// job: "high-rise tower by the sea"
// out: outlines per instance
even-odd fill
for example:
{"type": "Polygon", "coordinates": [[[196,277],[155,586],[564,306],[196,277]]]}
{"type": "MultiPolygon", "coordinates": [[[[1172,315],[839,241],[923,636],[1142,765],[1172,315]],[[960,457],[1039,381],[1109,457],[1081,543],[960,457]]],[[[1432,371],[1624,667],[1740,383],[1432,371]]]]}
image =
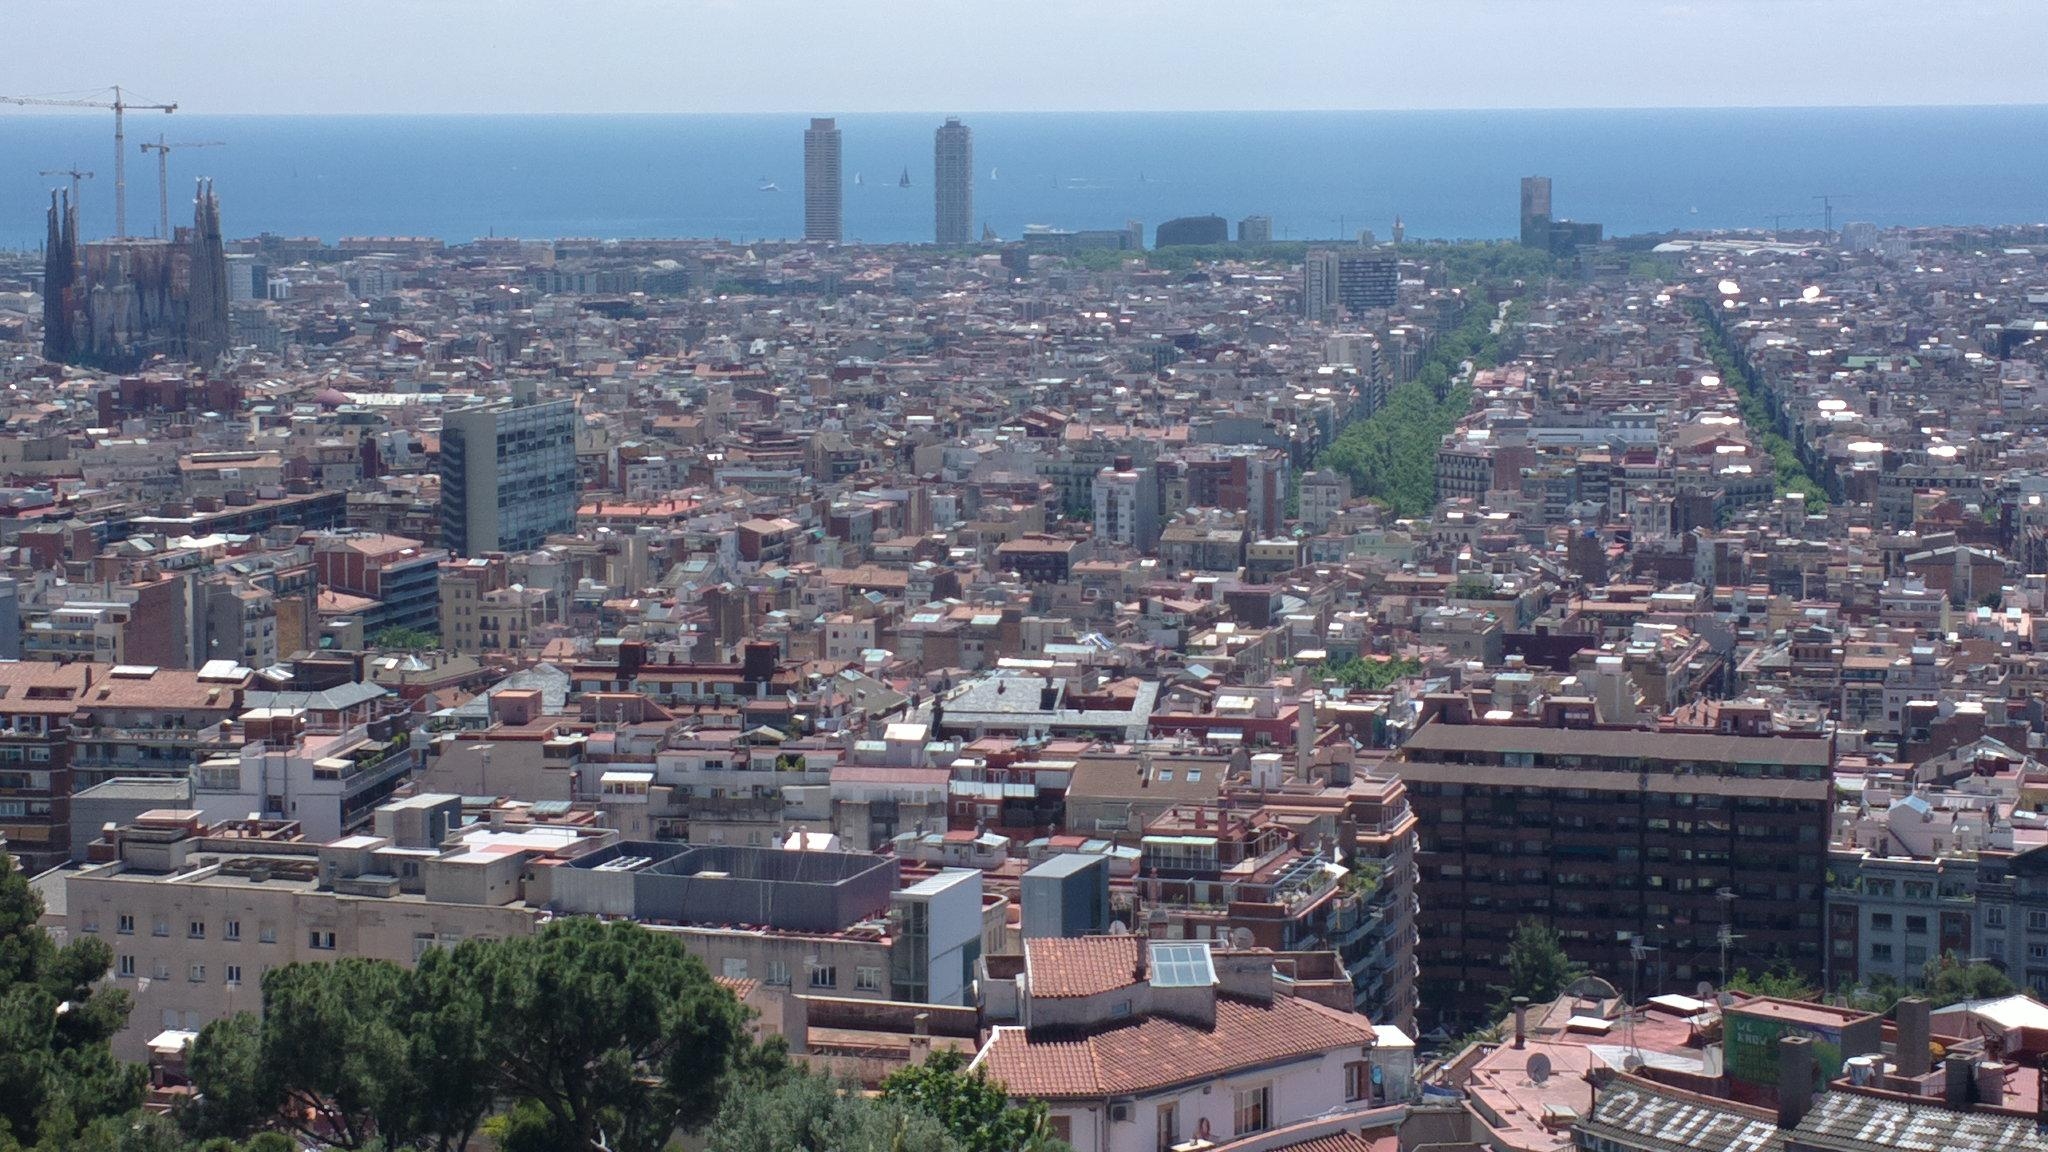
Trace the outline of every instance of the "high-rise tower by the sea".
{"type": "Polygon", "coordinates": [[[841,178],[841,132],[833,118],[813,118],[804,136],[804,237],[806,241],[839,242],[843,240],[843,190],[841,178]]]}
{"type": "Polygon", "coordinates": [[[935,132],[934,155],[935,239],[939,245],[965,245],[971,240],[973,169],[972,131],[956,118],[949,118],[935,132]]]}

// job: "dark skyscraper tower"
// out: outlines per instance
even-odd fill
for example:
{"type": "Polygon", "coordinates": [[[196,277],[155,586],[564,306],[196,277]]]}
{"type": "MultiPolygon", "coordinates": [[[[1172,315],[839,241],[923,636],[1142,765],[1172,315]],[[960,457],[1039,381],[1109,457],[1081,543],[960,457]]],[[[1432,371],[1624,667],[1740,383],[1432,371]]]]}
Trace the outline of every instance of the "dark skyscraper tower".
{"type": "Polygon", "coordinates": [[[1520,240],[1523,245],[1547,249],[1550,245],[1550,225],[1552,213],[1552,196],[1551,179],[1546,176],[1522,177],[1520,197],[1520,240]]]}
{"type": "Polygon", "coordinates": [[[935,133],[934,161],[935,239],[939,245],[966,245],[971,238],[973,150],[971,130],[954,118],[948,118],[935,133]]]}
{"type": "Polygon", "coordinates": [[[813,118],[804,136],[804,237],[806,241],[839,242],[843,239],[843,191],[841,177],[841,134],[833,118],[813,118]]]}

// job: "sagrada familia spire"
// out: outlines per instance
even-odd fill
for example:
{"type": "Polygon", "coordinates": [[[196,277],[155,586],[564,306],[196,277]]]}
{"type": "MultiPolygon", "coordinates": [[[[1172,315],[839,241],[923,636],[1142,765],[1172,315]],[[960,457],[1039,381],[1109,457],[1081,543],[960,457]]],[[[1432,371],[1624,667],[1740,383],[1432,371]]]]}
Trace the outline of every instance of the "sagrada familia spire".
{"type": "Polygon", "coordinates": [[[195,199],[193,224],[168,240],[120,239],[80,244],[77,235],[77,208],[62,192],[52,193],[45,249],[44,308],[44,355],[47,360],[126,372],[158,355],[211,369],[228,348],[231,334],[227,268],[218,201],[210,181],[202,181],[195,199]]]}
{"type": "Polygon", "coordinates": [[[74,353],[72,318],[78,310],[75,298],[77,271],[76,239],[77,209],[62,191],[52,191],[45,248],[44,311],[44,355],[46,360],[62,363],[72,361],[74,353]]]}
{"type": "Polygon", "coordinates": [[[187,244],[190,263],[186,307],[186,357],[203,367],[212,367],[228,347],[230,334],[229,285],[218,203],[211,179],[201,180],[195,201],[194,222],[187,244]]]}

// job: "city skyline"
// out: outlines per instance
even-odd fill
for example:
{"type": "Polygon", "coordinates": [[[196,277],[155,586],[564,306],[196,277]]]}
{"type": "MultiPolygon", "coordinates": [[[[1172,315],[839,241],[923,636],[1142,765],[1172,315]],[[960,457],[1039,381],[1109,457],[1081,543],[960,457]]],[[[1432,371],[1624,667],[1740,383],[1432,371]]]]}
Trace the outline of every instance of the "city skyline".
{"type": "Polygon", "coordinates": [[[963,15],[931,0],[817,6],[774,0],[744,5],[623,3],[590,10],[523,0],[491,5],[465,0],[430,5],[317,3],[259,10],[244,0],[201,0],[171,8],[123,2],[87,8],[30,0],[17,16],[10,86],[26,95],[119,81],[197,112],[360,113],[447,112],[789,112],[829,106],[845,113],[940,110],[1185,111],[2036,104],[2048,101],[2048,77],[2024,64],[2023,45],[2048,39],[2048,10],[2010,0],[1976,0],[1929,9],[1900,0],[1858,4],[1850,21],[1841,6],[1809,1],[1741,0],[1714,5],[1460,0],[1426,6],[1292,4],[1267,14],[1263,37],[1216,40],[1194,34],[1233,11],[1209,0],[1178,6],[1144,3],[1105,9],[1067,1],[963,15]],[[525,80],[566,57],[604,62],[605,85],[533,86],[525,80]],[[492,28],[497,50],[470,63],[446,47],[492,28]],[[691,84],[677,85],[664,65],[678,43],[692,45],[691,84]],[[1912,69],[1870,68],[1904,43],[1913,45],[1912,69]],[[1339,67],[1362,44],[1375,46],[1375,69],[1339,67]],[[319,43],[322,51],[286,57],[270,49],[280,42],[319,43]],[[357,66],[365,52],[382,62],[373,74],[357,66]],[[1125,50],[1135,37],[1149,45],[1143,54],[1125,50]],[[1028,65],[1058,58],[1057,70],[1028,65]]]}

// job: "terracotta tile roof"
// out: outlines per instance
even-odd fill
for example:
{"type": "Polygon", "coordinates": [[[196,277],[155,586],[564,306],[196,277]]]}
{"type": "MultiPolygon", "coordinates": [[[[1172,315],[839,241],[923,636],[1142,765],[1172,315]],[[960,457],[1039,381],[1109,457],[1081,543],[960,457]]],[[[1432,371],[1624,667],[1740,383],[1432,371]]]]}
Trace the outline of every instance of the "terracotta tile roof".
{"type": "Polygon", "coordinates": [[[1033,939],[1026,943],[1026,963],[1031,997],[1046,999],[1080,998],[1101,994],[1133,984],[1139,958],[1139,938],[1135,936],[1098,936],[1094,937],[1033,939]]]}
{"type": "Polygon", "coordinates": [[[1020,1027],[998,1027],[977,1061],[1013,1096],[1061,1099],[1095,1099],[1157,1091],[1177,1085],[1200,1082],[1331,1050],[1370,1044],[1375,1034],[1363,1017],[1292,997],[1280,996],[1268,1005],[1225,997],[1218,997],[1215,1026],[1208,1028],[1164,1016],[1149,1016],[1085,1036],[1033,1036],[1020,1027]]]}

